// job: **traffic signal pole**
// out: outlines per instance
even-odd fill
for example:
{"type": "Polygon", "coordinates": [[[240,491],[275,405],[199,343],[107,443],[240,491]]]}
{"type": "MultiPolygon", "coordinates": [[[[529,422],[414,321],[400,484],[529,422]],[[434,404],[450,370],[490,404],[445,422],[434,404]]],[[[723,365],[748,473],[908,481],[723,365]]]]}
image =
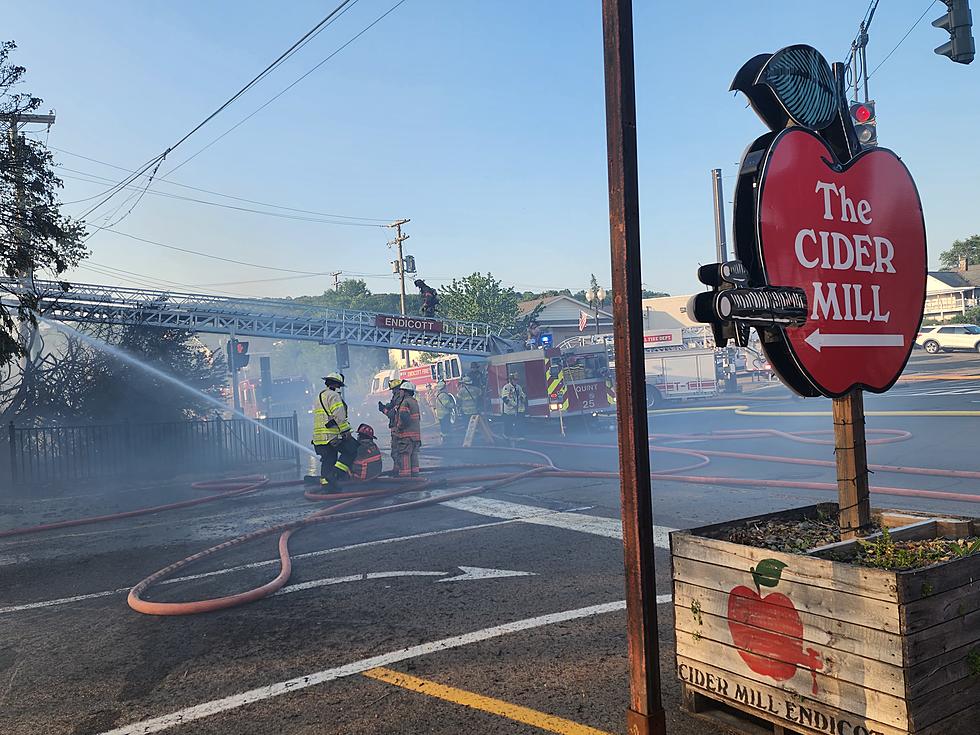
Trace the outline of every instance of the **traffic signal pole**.
{"type": "Polygon", "coordinates": [[[642,331],[642,288],[640,270],[640,242],[632,15],[632,0],[602,0],[612,279],[621,505],[626,585],[627,637],[630,695],[627,722],[627,735],[666,735],[665,713],[661,699],[658,628],[655,577],[652,501],[642,331]]]}
{"type": "Polygon", "coordinates": [[[234,411],[238,414],[242,413],[239,388],[239,371],[237,365],[237,340],[233,331],[230,333],[228,351],[229,367],[232,377],[233,401],[234,411]]]}

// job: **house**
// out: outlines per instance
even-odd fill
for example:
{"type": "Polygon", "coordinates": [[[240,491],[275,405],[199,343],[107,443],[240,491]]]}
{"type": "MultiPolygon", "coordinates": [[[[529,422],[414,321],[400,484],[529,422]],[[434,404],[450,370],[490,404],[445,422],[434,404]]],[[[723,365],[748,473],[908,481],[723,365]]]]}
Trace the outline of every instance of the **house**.
{"type": "Polygon", "coordinates": [[[980,305],[980,266],[971,266],[964,257],[955,271],[936,271],[927,273],[926,295],[923,319],[933,321],[947,321],[954,317],[964,314],[966,310],[980,305]]]}
{"type": "Polygon", "coordinates": [[[643,310],[643,330],[682,329],[686,327],[704,326],[688,317],[687,310],[687,305],[690,295],[644,298],[642,302],[643,310]]]}
{"type": "Polygon", "coordinates": [[[598,331],[595,316],[596,312],[589,304],[565,295],[557,295],[521,302],[518,307],[521,316],[525,316],[540,307],[535,320],[542,334],[553,334],[553,344],[557,346],[566,339],[586,333],[612,333],[613,314],[604,308],[598,308],[598,331]],[[587,314],[585,329],[580,331],[580,320],[583,313],[587,314]]]}

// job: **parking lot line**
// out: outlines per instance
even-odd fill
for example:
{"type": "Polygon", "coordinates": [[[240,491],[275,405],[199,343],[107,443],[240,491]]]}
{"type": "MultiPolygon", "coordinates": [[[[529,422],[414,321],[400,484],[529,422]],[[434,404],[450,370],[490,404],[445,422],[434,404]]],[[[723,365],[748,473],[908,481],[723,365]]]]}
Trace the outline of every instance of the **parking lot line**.
{"type": "Polygon", "coordinates": [[[445,701],[486,712],[549,732],[565,735],[609,735],[609,733],[569,720],[511,703],[413,676],[382,667],[363,672],[363,676],[445,701]]]}

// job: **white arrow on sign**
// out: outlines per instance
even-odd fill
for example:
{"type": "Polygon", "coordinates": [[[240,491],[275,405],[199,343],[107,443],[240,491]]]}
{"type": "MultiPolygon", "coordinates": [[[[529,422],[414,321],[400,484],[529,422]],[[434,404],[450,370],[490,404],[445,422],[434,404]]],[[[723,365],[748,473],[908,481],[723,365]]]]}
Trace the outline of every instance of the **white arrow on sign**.
{"type": "Polygon", "coordinates": [[[286,586],[274,594],[280,595],[322,587],[352,582],[403,577],[446,577],[438,582],[453,582],[536,575],[531,572],[463,566],[458,566],[463,573],[452,577],[447,577],[448,572],[408,570],[357,574],[338,577],[318,579],[286,586]]]}
{"type": "Polygon", "coordinates": [[[825,347],[904,347],[904,336],[900,334],[822,334],[819,328],[805,338],[806,343],[819,352],[825,347]]]}

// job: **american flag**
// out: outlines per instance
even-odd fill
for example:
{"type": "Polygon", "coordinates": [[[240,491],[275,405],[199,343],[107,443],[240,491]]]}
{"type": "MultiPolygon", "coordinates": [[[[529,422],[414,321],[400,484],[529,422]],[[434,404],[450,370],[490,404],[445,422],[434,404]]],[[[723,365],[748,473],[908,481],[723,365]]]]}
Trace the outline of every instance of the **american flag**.
{"type": "Polygon", "coordinates": [[[578,324],[580,333],[585,330],[588,322],[589,316],[587,312],[583,310],[580,310],[579,325],[578,324]]]}

